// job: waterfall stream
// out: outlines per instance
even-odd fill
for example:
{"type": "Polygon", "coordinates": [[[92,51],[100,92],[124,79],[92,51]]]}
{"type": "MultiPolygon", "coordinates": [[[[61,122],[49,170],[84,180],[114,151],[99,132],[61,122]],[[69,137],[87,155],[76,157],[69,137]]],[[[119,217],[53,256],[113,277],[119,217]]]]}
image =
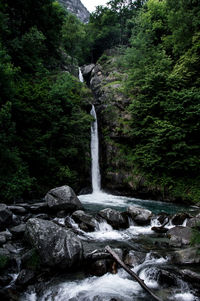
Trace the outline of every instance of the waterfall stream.
{"type": "Polygon", "coordinates": [[[84,80],[82,72],[80,66],[79,69],[79,80],[80,82],[84,82],[84,80]]]}
{"type": "Polygon", "coordinates": [[[93,193],[100,192],[101,188],[101,180],[99,164],[99,145],[98,130],[98,126],[97,117],[94,105],[92,105],[92,109],[90,113],[94,118],[95,119],[91,126],[91,152],[92,166],[91,170],[92,180],[92,185],[93,193]]]}

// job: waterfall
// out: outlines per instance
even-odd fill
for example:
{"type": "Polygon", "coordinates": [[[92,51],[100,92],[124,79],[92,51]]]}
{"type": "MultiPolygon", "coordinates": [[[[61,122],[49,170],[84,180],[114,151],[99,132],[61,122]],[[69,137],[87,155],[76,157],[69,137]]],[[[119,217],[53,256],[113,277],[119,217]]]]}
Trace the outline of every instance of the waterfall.
{"type": "Polygon", "coordinates": [[[84,80],[81,70],[80,66],[79,69],[79,80],[80,82],[84,82],[84,80]]]}
{"type": "Polygon", "coordinates": [[[91,170],[92,176],[92,185],[93,193],[95,192],[99,192],[101,188],[101,181],[99,165],[99,147],[98,130],[98,126],[96,113],[94,105],[92,105],[92,109],[90,113],[95,119],[96,120],[92,123],[91,130],[91,152],[92,166],[91,170]]]}

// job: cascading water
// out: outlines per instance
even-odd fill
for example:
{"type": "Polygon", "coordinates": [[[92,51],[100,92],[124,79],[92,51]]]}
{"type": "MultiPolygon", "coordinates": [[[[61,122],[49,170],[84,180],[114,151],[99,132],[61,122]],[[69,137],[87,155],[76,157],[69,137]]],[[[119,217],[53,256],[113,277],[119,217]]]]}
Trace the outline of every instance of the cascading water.
{"type": "Polygon", "coordinates": [[[92,105],[92,109],[90,113],[94,118],[95,119],[91,126],[91,152],[92,166],[91,170],[92,178],[92,185],[93,193],[100,192],[101,188],[101,179],[99,165],[99,145],[98,130],[98,126],[97,117],[94,105],[92,105]]]}
{"type": "Polygon", "coordinates": [[[83,73],[82,75],[81,68],[79,66],[79,80],[80,82],[84,82],[83,73]]]}

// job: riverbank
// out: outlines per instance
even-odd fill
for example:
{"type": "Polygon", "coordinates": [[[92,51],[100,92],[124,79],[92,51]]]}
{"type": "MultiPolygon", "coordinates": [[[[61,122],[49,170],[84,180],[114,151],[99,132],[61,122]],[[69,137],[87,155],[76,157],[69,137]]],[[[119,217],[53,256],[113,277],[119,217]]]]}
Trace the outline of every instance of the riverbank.
{"type": "Polygon", "coordinates": [[[195,247],[190,246],[193,228],[200,218],[192,207],[186,208],[165,203],[153,201],[134,199],[101,193],[81,196],[77,197],[70,188],[65,186],[50,191],[42,202],[3,207],[1,211],[7,212],[8,219],[1,223],[1,246],[0,250],[1,260],[1,297],[5,300],[51,300],[51,296],[54,295],[55,300],[61,300],[61,296],[68,300],[97,300],[110,300],[114,298],[125,301],[133,297],[137,300],[148,300],[148,296],[123,272],[118,268],[104,248],[108,243],[126,263],[159,295],[163,293],[162,300],[198,300],[199,295],[198,284],[199,271],[196,263],[200,263],[200,258],[195,247]],[[159,234],[156,230],[165,223],[165,231],[159,234]],[[100,293],[100,288],[104,287],[104,293],[100,293]],[[120,286],[120,292],[116,286],[120,286]]]}

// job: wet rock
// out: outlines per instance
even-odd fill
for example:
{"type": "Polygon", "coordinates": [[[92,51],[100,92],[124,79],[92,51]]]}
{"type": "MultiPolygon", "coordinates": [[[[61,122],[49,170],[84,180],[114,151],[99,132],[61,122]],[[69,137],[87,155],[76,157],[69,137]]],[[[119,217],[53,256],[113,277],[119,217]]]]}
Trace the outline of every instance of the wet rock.
{"type": "Polygon", "coordinates": [[[63,187],[58,187],[51,190],[46,194],[45,199],[49,208],[53,211],[67,210],[68,212],[72,212],[81,209],[83,209],[83,207],[80,201],[77,197],[72,188],[68,186],[61,186],[63,187]]]}
{"type": "MultiPolygon", "coordinates": [[[[32,216],[35,218],[38,218],[46,220],[50,219],[49,218],[48,214],[42,213],[32,216]]],[[[30,218],[31,218],[31,217],[30,216],[30,218]]]]}
{"type": "Polygon", "coordinates": [[[199,226],[200,228],[200,217],[193,217],[195,218],[190,218],[192,219],[188,220],[186,226],[192,228],[199,226]]]}
{"type": "Polygon", "coordinates": [[[0,230],[3,230],[12,223],[13,219],[12,221],[12,213],[5,204],[0,204],[0,230]]]}
{"type": "Polygon", "coordinates": [[[128,227],[126,220],[122,215],[121,213],[114,209],[108,208],[101,210],[98,214],[103,218],[115,229],[125,228],[128,227]]]}
{"type": "Polygon", "coordinates": [[[19,252],[18,248],[14,245],[10,243],[6,243],[4,246],[5,249],[9,251],[9,253],[14,254],[18,254],[19,252]]]}
{"type": "Polygon", "coordinates": [[[25,232],[26,226],[26,224],[20,224],[20,225],[13,227],[9,229],[12,234],[14,238],[19,238],[23,237],[25,232]]]}
{"type": "Polygon", "coordinates": [[[144,253],[131,250],[126,256],[124,262],[129,266],[133,267],[137,266],[143,262],[144,262],[144,260],[146,256],[146,254],[144,253]]]}
{"type": "Polygon", "coordinates": [[[57,225],[53,222],[44,220],[36,219],[32,218],[27,223],[25,236],[26,236],[28,242],[34,247],[35,247],[40,257],[42,263],[47,266],[59,268],[63,269],[67,267],[71,267],[79,264],[82,258],[82,254],[83,252],[82,248],[82,244],[79,238],[70,230],[65,230],[64,228],[57,225]]]}
{"type": "Polygon", "coordinates": [[[194,287],[200,291],[200,285],[199,287],[200,281],[200,273],[197,273],[193,271],[186,269],[180,271],[183,281],[184,280],[191,283],[193,287],[194,287]]]}
{"type": "Polygon", "coordinates": [[[164,213],[161,213],[158,217],[158,221],[159,221],[161,225],[165,223],[166,220],[167,222],[167,218],[169,221],[169,217],[168,214],[164,213]]]}
{"type": "Polygon", "coordinates": [[[81,229],[85,231],[94,231],[97,224],[97,222],[91,215],[87,214],[83,211],[81,210],[77,210],[79,211],[75,211],[72,215],[73,220],[79,224],[81,224],[81,229]]]}
{"type": "Polygon", "coordinates": [[[5,235],[0,234],[0,246],[1,246],[6,243],[6,239],[5,235]]]}
{"type": "Polygon", "coordinates": [[[12,255],[10,253],[7,249],[3,248],[0,248],[0,270],[3,270],[4,269],[12,263],[13,259],[12,255]]]}
{"type": "Polygon", "coordinates": [[[170,239],[170,245],[176,247],[181,247],[181,246],[190,244],[190,243],[192,236],[192,232],[191,228],[187,227],[179,226],[175,226],[177,227],[172,228],[166,232],[167,235],[170,239]]]}
{"type": "Polygon", "coordinates": [[[0,286],[4,287],[5,286],[9,284],[12,280],[12,277],[9,275],[1,275],[0,278],[0,286]]]}
{"type": "Polygon", "coordinates": [[[92,71],[95,66],[95,64],[89,64],[91,65],[86,65],[81,67],[81,71],[83,76],[87,81],[90,76],[92,71]]]}
{"type": "Polygon", "coordinates": [[[91,264],[90,273],[93,275],[97,276],[101,276],[107,273],[108,271],[107,267],[107,263],[105,259],[101,259],[103,260],[98,260],[94,262],[91,264]]]}
{"type": "Polygon", "coordinates": [[[30,270],[22,269],[24,270],[21,270],[16,280],[16,285],[18,285],[22,286],[30,284],[34,279],[35,277],[36,276],[34,271],[30,270]]]}
{"type": "Polygon", "coordinates": [[[166,286],[177,286],[177,275],[173,274],[173,273],[166,270],[159,270],[157,281],[158,281],[159,285],[166,286]]]}
{"type": "Polygon", "coordinates": [[[31,205],[29,209],[30,209],[31,212],[36,213],[42,213],[46,211],[47,211],[48,207],[46,202],[37,202],[39,203],[35,203],[31,205]]]}
{"type": "Polygon", "coordinates": [[[171,259],[172,263],[181,264],[193,264],[200,263],[200,259],[199,248],[197,247],[190,247],[185,249],[176,251],[172,254],[172,258],[171,259]]]}
{"type": "Polygon", "coordinates": [[[15,214],[26,214],[27,210],[23,207],[21,206],[17,206],[11,205],[13,206],[8,206],[8,209],[14,213],[15,214]]]}
{"type": "Polygon", "coordinates": [[[146,209],[135,206],[129,206],[127,209],[128,214],[137,224],[142,225],[146,225],[150,223],[152,215],[153,215],[151,211],[146,209]]]}
{"type": "Polygon", "coordinates": [[[39,269],[40,269],[41,265],[41,261],[38,252],[34,249],[32,249],[30,250],[24,254],[23,255],[21,258],[21,267],[24,269],[32,270],[35,271],[39,269]]]}
{"type": "Polygon", "coordinates": [[[58,214],[56,216],[59,218],[65,218],[66,216],[67,215],[65,210],[62,210],[56,213],[58,214]]]}
{"type": "Polygon", "coordinates": [[[8,229],[6,231],[0,232],[0,235],[4,235],[6,238],[6,240],[11,240],[12,239],[12,235],[8,229]]]}
{"type": "Polygon", "coordinates": [[[190,215],[186,213],[182,212],[180,213],[178,213],[173,216],[171,220],[172,222],[172,224],[177,225],[182,225],[186,218],[190,218],[190,215]]]}
{"type": "Polygon", "coordinates": [[[22,218],[20,216],[13,214],[12,218],[13,220],[12,224],[13,226],[17,226],[21,224],[22,220],[22,218]]]}

